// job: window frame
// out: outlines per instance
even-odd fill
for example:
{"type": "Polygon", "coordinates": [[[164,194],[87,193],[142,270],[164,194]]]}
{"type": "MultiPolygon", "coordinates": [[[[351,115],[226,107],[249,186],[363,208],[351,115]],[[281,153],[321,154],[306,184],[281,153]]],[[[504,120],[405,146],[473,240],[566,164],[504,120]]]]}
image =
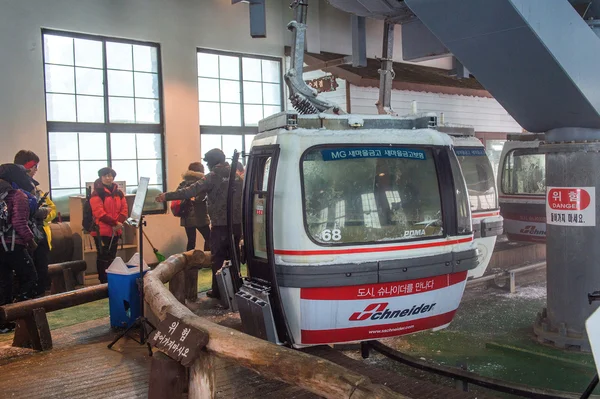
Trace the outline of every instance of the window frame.
{"type": "Polygon", "coordinates": [[[545,153],[540,152],[539,148],[535,147],[523,147],[521,148],[514,148],[507,152],[505,156],[502,159],[502,164],[498,166],[501,170],[500,184],[499,191],[502,195],[507,196],[517,196],[535,198],[545,198],[546,194],[544,193],[540,194],[524,193],[509,193],[505,192],[504,179],[505,174],[506,170],[505,170],[504,166],[508,160],[512,157],[514,152],[518,151],[522,151],[527,153],[521,155],[541,155],[545,158],[545,153]]]}
{"type": "MultiPolygon", "coordinates": [[[[241,151],[242,159],[239,160],[245,163],[245,158],[249,151],[246,147],[245,138],[246,135],[254,135],[258,134],[258,126],[246,126],[244,120],[244,90],[243,85],[244,81],[243,66],[243,58],[251,58],[261,60],[275,61],[279,63],[280,106],[281,108],[280,112],[285,111],[285,99],[283,73],[283,58],[279,57],[227,51],[198,47],[196,50],[196,56],[200,53],[224,56],[238,57],[239,67],[240,101],[240,116],[241,126],[229,126],[203,125],[199,123],[200,137],[204,134],[209,135],[229,135],[242,137],[242,146],[241,151]]],[[[227,158],[230,158],[231,154],[225,154],[227,158]]],[[[221,80],[221,77],[213,79],[221,80]]],[[[198,97],[198,105],[201,103],[198,97]]],[[[221,104],[221,101],[213,103],[221,104]]],[[[197,74],[198,63],[195,73],[197,74]]]]}
{"type": "MultiPolygon", "coordinates": [[[[496,176],[494,176],[493,166],[486,152],[485,155],[467,155],[470,157],[477,159],[481,159],[483,158],[487,161],[486,164],[491,172],[492,180],[493,185],[495,193],[494,194],[495,198],[496,206],[491,208],[483,208],[473,209],[471,203],[470,205],[472,213],[478,213],[499,210],[498,195],[498,190],[496,182],[496,176]]],[[[458,155],[455,150],[464,150],[481,149],[485,152],[485,147],[464,146],[455,146],[454,149],[456,157],[463,171],[463,175],[465,182],[467,186],[467,194],[469,198],[469,203],[471,197],[468,193],[469,187],[469,183],[466,178],[464,173],[464,169],[461,162],[461,158],[468,156],[458,155]]],[[[480,175],[479,170],[477,170],[478,177],[480,175]]]]}
{"type": "MultiPolygon", "coordinates": [[[[161,46],[159,43],[99,35],[42,28],[41,32],[45,114],[46,118],[46,136],[48,156],[47,162],[48,166],[49,185],[48,190],[52,199],[52,184],[50,150],[50,133],[102,133],[106,135],[107,165],[112,167],[113,160],[111,150],[111,134],[120,133],[160,134],[161,142],[161,157],[162,189],[163,193],[166,188],[166,175],[165,129],[164,110],[164,95],[161,46]],[[49,35],[88,40],[100,41],[102,45],[103,100],[104,108],[104,122],[72,122],[48,121],[48,112],[46,78],[46,59],[44,41],[44,35],[49,35]],[[107,42],[155,47],[157,56],[158,103],[159,123],[136,123],[110,122],[108,81],[107,50],[107,42]]],[[[167,210],[164,203],[161,209],[145,210],[143,214],[165,214],[167,210]]],[[[82,162],[78,155],[77,163],[82,162]]],[[[68,220],[69,216],[65,215],[63,219],[68,220]]],[[[135,184],[129,186],[137,186],[139,182],[135,184]]],[[[72,188],[59,188],[63,190],[72,188]]],[[[136,157],[136,161],[141,160],[136,157]]]]}
{"type": "Polygon", "coordinates": [[[311,146],[302,152],[299,159],[300,192],[302,207],[302,216],[305,233],[311,242],[321,247],[335,247],[377,245],[385,245],[397,243],[407,243],[445,239],[452,236],[472,235],[472,232],[464,233],[458,233],[456,200],[453,196],[455,189],[449,162],[444,156],[449,156],[447,151],[451,151],[449,147],[431,145],[400,143],[396,144],[370,143],[343,143],[319,144],[311,146]],[[320,242],[314,239],[310,232],[306,216],[305,189],[303,167],[304,158],[308,152],[316,149],[337,148],[341,146],[346,148],[355,147],[372,147],[407,148],[423,150],[429,150],[432,157],[436,173],[442,223],[442,234],[434,236],[381,241],[349,242],[320,242]],[[447,164],[445,168],[441,166],[447,164]]]}

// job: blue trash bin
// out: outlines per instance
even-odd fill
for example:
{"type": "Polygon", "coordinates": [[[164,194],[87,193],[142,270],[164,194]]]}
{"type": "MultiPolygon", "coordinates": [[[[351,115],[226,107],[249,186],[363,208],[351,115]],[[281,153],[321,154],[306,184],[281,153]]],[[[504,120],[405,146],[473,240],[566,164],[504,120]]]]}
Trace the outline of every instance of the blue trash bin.
{"type": "Polygon", "coordinates": [[[139,277],[139,266],[125,265],[121,258],[116,258],[115,260],[107,270],[110,320],[111,327],[122,328],[131,326],[140,315],[140,306],[139,289],[136,281],[139,277]]]}

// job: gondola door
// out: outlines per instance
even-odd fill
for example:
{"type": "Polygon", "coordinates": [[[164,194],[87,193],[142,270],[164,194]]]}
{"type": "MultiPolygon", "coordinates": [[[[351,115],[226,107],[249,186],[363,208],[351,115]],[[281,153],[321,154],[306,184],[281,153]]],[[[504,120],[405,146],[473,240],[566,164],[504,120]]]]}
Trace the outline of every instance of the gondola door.
{"type": "Polygon", "coordinates": [[[279,341],[290,343],[290,336],[276,278],[273,242],[273,208],[275,180],[279,153],[279,145],[266,145],[262,146],[253,146],[250,153],[245,177],[243,199],[244,252],[249,276],[247,285],[260,289],[267,293],[273,315],[273,319],[279,341]]]}

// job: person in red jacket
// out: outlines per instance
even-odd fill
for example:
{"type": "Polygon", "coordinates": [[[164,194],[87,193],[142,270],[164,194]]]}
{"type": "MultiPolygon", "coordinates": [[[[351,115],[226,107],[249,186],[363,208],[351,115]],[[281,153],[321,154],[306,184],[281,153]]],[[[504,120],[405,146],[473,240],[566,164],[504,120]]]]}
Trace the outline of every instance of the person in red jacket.
{"type": "Polygon", "coordinates": [[[19,190],[13,188],[11,184],[4,180],[0,180],[0,202],[4,203],[0,213],[7,213],[1,217],[3,226],[0,250],[0,305],[13,302],[12,283],[13,270],[19,282],[19,292],[14,301],[19,301],[34,298],[37,290],[37,275],[34,264],[27,250],[34,251],[37,246],[34,239],[34,235],[28,224],[30,210],[27,196],[19,190]]]}
{"type": "Polygon", "coordinates": [[[94,182],[94,191],[90,199],[90,204],[95,222],[98,227],[97,231],[91,233],[95,238],[97,250],[97,266],[98,276],[101,283],[106,283],[107,279],[106,270],[115,259],[118,246],[118,242],[123,230],[123,222],[127,221],[128,213],[128,207],[124,193],[113,183],[116,173],[111,167],[105,167],[98,171],[99,178],[94,182]]]}

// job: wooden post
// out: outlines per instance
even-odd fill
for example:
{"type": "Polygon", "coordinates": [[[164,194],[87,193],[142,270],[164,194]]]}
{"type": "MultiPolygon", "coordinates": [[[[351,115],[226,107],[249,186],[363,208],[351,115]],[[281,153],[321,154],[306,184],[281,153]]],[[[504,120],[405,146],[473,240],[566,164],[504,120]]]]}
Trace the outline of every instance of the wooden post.
{"type": "Polygon", "coordinates": [[[190,377],[188,393],[188,399],[213,399],[215,396],[215,373],[214,356],[205,350],[203,350],[202,353],[194,363],[190,369],[190,377]]]}
{"type": "Polygon", "coordinates": [[[169,290],[180,303],[185,304],[185,279],[186,275],[184,270],[174,275],[169,282],[169,290]]]}
{"type": "Polygon", "coordinates": [[[198,268],[193,266],[191,268],[185,271],[185,282],[184,280],[185,288],[185,299],[192,301],[197,300],[198,296],[198,268]]]}
{"type": "Polygon", "coordinates": [[[148,399],[181,398],[184,391],[187,371],[186,368],[160,351],[155,351],[152,357],[148,395],[148,399]]]}
{"type": "Polygon", "coordinates": [[[64,281],[66,291],[71,291],[75,289],[76,282],[74,276],[73,271],[69,268],[65,268],[62,270],[63,274],[64,281]]]}
{"type": "Polygon", "coordinates": [[[37,308],[32,311],[32,315],[23,319],[18,320],[13,341],[13,346],[26,348],[30,347],[36,350],[41,351],[52,349],[52,340],[46,313],[43,308],[37,308]]]}

